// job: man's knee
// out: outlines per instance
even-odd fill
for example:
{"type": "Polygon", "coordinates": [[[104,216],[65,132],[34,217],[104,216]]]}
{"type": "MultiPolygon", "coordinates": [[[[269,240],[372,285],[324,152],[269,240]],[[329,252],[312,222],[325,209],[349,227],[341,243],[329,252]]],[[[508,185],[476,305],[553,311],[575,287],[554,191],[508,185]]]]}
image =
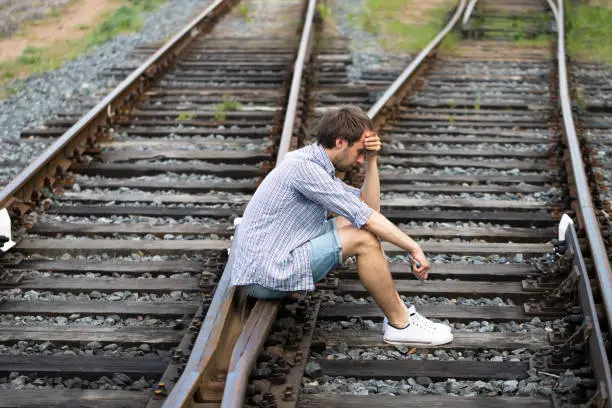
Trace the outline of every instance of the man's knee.
{"type": "Polygon", "coordinates": [[[373,234],[367,230],[361,229],[359,236],[359,240],[357,248],[357,254],[364,253],[374,250],[378,250],[381,248],[381,244],[378,238],[373,234]]]}
{"type": "Polygon", "coordinates": [[[379,240],[375,235],[364,229],[359,229],[351,225],[350,225],[338,230],[341,242],[343,258],[345,259],[348,257],[366,253],[376,249],[380,249],[381,245],[379,240]]]}

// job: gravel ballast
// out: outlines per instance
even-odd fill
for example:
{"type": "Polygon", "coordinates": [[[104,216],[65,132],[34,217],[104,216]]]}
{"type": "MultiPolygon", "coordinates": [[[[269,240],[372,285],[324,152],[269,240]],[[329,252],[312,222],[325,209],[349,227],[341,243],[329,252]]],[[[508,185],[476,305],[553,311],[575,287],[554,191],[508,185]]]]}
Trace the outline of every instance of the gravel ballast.
{"type": "Polygon", "coordinates": [[[58,70],[33,76],[24,81],[24,89],[8,98],[0,103],[0,142],[3,146],[3,155],[0,161],[0,186],[4,186],[30,162],[33,157],[41,153],[46,143],[25,144],[19,142],[19,133],[23,128],[38,126],[58,113],[67,111],[82,112],[83,106],[98,102],[112,84],[111,80],[101,74],[112,66],[141,63],[132,53],[134,47],[165,39],[176,32],[195,15],[203,10],[211,1],[191,0],[171,0],[154,11],[146,15],[142,30],[138,32],[119,36],[105,44],[94,48],[91,52],[65,64],[58,70]]]}

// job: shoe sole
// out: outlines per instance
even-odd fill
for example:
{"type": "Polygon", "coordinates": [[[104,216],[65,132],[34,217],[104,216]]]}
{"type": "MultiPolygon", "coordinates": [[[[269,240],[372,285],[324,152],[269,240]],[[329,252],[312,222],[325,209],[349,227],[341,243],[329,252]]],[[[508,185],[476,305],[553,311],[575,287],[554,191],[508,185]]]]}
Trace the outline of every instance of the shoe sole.
{"type": "MultiPolygon", "coordinates": [[[[444,330],[446,330],[450,333],[452,332],[452,328],[448,326],[444,325],[444,330]]],[[[384,334],[385,328],[385,324],[383,321],[383,326],[381,330],[382,334],[384,334]]]]}
{"type": "Polygon", "coordinates": [[[437,346],[447,344],[453,342],[453,337],[449,340],[440,342],[422,342],[400,341],[396,341],[383,338],[383,341],[388,344],[397,345],[418,346],[437,346]]]}

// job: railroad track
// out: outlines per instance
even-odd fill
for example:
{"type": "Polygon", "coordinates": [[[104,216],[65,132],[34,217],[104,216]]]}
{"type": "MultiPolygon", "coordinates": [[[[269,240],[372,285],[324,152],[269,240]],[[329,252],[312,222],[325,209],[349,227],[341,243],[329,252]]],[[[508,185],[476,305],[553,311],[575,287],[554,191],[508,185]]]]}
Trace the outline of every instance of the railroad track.
{"type": "MultiPolygon", "coordinates": [[[[229,38],[204,37],[137,106],[133,114],[113,117],[115,134],[90,163],[87,156],[73,167],[72,190],[38,205],[50,206],[14,249],[4,266],[10,299],[0,306],[0,313],[26,325],[4,324],[6,339],[34,356],[1,357],[22,364],[6,371],[27,372],[71,372],[58,361],[96,368],[86,375],[105,375],[112,384],[124,383],[132,392],[67,391],[53,394],[53,402],[94,399],[112,406],[239,406],[451,406],[565,406],[590,400],[607,407],[611,380],[599,324],[606,329],[611,315],[600,263],[606,254],[597,254],[577,174],[567,183],[576,161],[567,151],[572,133],[560,117],[564,80],[550,48],[524,50],[498,40],[513,39],[513,28],[488,30],[485,22],[526,6],[525,0],[501,7],[480,1],[466,32],[459,58],[427,59],[416,69],[365,72],[359,84],[346,83],[347,45],[338,38],[313,49],[306,40],[297,56],[313,55],[307,78],[293,80],[284,70],[294,61],[296,41],[260,40],[254,53],[275,52],[253,63],[263,71],[242,76],[241,65],[252,65],[253,49],[229,38]],[[238,215],[265,169],[259,163],[308,141],[307,127],[324,109],[348,102],[368,108],[386,142],[380,168],[383,213],[421,243],[433,262],[429,282],[414,281],[404,254],[386,246],[399,292],[427,316],[453,325],[455,341],[432,350],[391,347],[382,343],[380,310],[368,300],[351,263],[322,283],[315,295],[276,302],[256,302],[247,318],[222,274],[232,218],[238,215]],[[579,236],[569,227],[566,243],[556,245],[563,256],[554,255],[553,239],[562,213],[568,213],[577,219],[579,236]],[[90,357],[45,356],[45,350],[92,341],[90,357]],[[89,295],[61,301],[50,294],[43,304],[31,291],[90,290],[89,295]],[[106,327],[82,329],[89,312],[106,327]],[[376,100],[399,75],[405,76],[397,95],[392,89],[376,100]],[[110,302],[91,302],[91,291],[110,293],[110,302]],[[601,304],[599,320],[585,276],[591,276],[596,302],[601,304]],[[57,315],[53,326],[33,322],[44,315],[57,315]],[[284,126],[278,150],[271,139],[284,126]],[[156,388],[153,401],[150,392],[135,392],[137,388],[156,388]],[[138,315],[133,327],[122,319],[138,315]],[[233,87],[239,80],[251,88],[233,87]],[[213,300],[209,295],[219,278],[213,300]],[[194,176],[173,176],[163,171],[194,176]]],[[[24,406],[42,394],[2,391],[5,406],[24,406]]],[[[58,127],[24,134],[61,134],[72,123],[68,117],[58,127]]],[[[545,2],[529,2],[529,12],[551,17],[545,2]]],[[[455,20],[467,5],[461,1],[455,20]]],[[[359,180],[357,170],[346,178],[359,180]]]]}
{"type": "Polygon", "coordinates": [[[213,289],[227,257],[228,242],[233,232],[232,218],[238,216],[271,161],[283,124],[297,48],[300,16],[305,12],[303,1],[289,1],[259,13],[268,14],[268,22],[280,21],[271,29],[260,28],[257,37],[231,36],[232,26],[245,22],[238,9],[223,22],[216,23],[237,2],[217,1],[168,44],[140,48],[135,52],[153,56],[148,67],[119,67],[108,71],[108,76],[137,78],[136,84],[126,97],[122,90],[113,91],[120,101],[102,102],[95,117],[94,134],[77,128],[87,119],[73,113],[62,114],[39,129],[24,129],[23,138],[50,138],[74,133],[80,141],[67,140],[68,148],[47,152],[48,168],[34,169],[27,180],[22,174],[3,192],[2,205],[10,208],[15,226],[29,230],[15,231],[17,244],[3,259],[2,346],[0,372],[10,386],[1,391],[0,406],[51,406],[68,403],[72,406],[154,406],[181,372],[181,366],[208,306],[213,289]],[[52,190],[61,186],[66,191],[54,197],[52,190]],[[57,392],[45,395],[52,386],[57,392]]]}

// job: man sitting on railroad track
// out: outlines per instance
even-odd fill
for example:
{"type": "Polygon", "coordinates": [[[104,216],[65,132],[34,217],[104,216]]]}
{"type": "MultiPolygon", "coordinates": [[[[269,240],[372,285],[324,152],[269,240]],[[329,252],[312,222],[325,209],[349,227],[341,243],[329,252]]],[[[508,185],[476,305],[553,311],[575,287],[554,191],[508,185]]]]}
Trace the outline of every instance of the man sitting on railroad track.
{"type": "Polygon", "coordinates": [[[235,257],[232,272],[232,284],[243,287],[248,295],[261,299],[277,299],[292,292],[314,290],[314,284],[350,257],[355,256],[360,280],[387,317],[383,325],[385,342],[395,344],[420,345],[441,345],[453,340],[449,326],[433,322],[416,312],[414,306],[406,307],[395,289],[387,260],[378,237],[408,251],[413,259],[413,273],[420,279],[428,279],[429,264],[420,246],[380,213],[380,186],[377,165],[377,156],[381,146],[380,138],[372,131],[373,123],[363,111],[356,107],[344,107],[325,114],[319,123],[315,143],[290,153],[263,181],[248,204],[236,236],[235,257]],[[335,170],[344,170],[366,161],[366,176],[361,190],[347,185],[335,176],[335,170]],[[340,216],[326,220],[330,212],[340,216]]]}

